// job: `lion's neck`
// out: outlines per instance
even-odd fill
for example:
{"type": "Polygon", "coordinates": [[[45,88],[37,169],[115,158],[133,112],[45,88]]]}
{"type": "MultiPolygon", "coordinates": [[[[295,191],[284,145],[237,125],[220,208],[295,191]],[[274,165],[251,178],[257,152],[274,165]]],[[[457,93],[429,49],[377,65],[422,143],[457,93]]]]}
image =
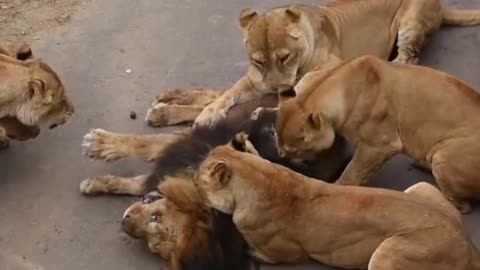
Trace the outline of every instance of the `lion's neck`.
{"type": "Polygon", "coordinates": [[[293,204],[300,198],[306,195],[308,191],[308,178],[284,167],[267,161],[260,157],[252,154],[237,152],[235,160],[242,160],[242,163],[235,163],[233,178],[230,188],[234,198],[236,210],[249,209],[269,209],[293,204]]]}
{"type": "Polygon", "coordinates": [[[16,117],[17,115],[22,113],[22,111],[29,111],[27,107],[26,100],[27,99],[26,95],[27,94],[23,91],[15,93],[11,93],[10,95],[3,93],[0,96],[0,118],[7,116],[9,116],[16,117]],[[8,97],[4,100],[3,97],[8,97]]]}
{"type": "Polygon", "coordinates": [[[318,12],[313,13],[308,15],[303,22],[302,29],[303,27],[306,40],[307,48],[304,61],[300,69],[300,73],[303,75],[315,69],[321,69],[335,65],[341,62],[341,55],[338,43],[338,29],[334,27],[333,19],[328,10],[329,9],[319,8],[318,12]]]}
{"type": "Polygon", "coordinates": [[[31,74],[30,70],[26,67],[14,65],[0,61],[0,77],[2,80],[0,87],[0,117],[9,116],[16,116],[17,114],[27,110],[26,106],[28,97],[27,94],[29,80],[30,82],[31,74]],[[2,75],[2,69],[7,71],[2,75]]]}

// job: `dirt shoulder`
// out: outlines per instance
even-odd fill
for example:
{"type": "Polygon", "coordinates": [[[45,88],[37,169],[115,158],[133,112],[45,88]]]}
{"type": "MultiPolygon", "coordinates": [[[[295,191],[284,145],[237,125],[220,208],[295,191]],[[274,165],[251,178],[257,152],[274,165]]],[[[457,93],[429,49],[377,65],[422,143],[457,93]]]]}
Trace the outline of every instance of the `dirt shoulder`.
{"type": "Polygon", "coordinates": [[[76,10],[82,7],[89,0],[4,0],[0,0],[0,44],[8,46],[13,42],[22,41],[31,42],[32,40],[41,38],[41,32],[57,26],[63,25],[69,22],[76,10]]]}

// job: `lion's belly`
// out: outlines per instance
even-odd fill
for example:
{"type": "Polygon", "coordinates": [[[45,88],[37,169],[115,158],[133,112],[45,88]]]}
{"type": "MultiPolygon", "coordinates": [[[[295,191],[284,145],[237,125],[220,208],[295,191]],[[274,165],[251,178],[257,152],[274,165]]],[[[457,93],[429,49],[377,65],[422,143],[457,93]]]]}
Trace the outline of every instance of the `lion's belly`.
{"type": "MultiPolygon", "coordinates": [[[[352,33],[351,36],[344,38],[340,49],[342,54],[341,58],[344,60],[348,60],[354,58],[364,55],[374,55],[383,59],[387,60],[392,50],[393,46],[392,37],[390,37],[390,31],[386,26],[385,29],[378,29],[374,34],[370,31],[360,31],[356,33],[352,33]]],[[[393,41],[395,38],[393,36],[393,41]]]]}

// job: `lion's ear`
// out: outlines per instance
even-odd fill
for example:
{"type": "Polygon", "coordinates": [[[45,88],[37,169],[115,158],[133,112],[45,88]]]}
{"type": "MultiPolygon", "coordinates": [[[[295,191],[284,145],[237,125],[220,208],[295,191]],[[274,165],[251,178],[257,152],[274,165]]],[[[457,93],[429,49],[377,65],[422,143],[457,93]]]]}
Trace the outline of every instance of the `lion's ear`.
{"type": "Polygon", "coordinates": [[[210,172],[210,178],[217,184],[221,187],[225,186],[229,181],[232,173],[230,168],[228,166],[224,161],[217,161],[213,166],[210,172]]]}
{"type": "Polygon", "coordinates": [[[53,98],[51,94],[47,92],[45,85],[45,83],[40,79],[34,79],[29,82],[28,95],[29,99],[32,99],[34,96],[38,96],[39,99],[46,104],[50,104],[52,102],[53,98]]]}
{"type": "Polygon", "coordinates": [[[16,51],[16,58],[19,60],[25,61],[26,60],[31,59],[33,58],[33,54],[31,49],[29,45],[26,43],[24,43],[20,45],[16,51]]]}
{"type": "Polygon", "coordinates": [[[235,135],[231,142],[234,149],[238,151],[245,152],[246,152],[247,148],[248,135],[246,133],[242,132],[235,135]]]}
{"type": "Polygon", "coordinates": [[[258,18],[259,17],[257,13],[252,9],[248,8],[242,10],[239,17],[239,21],[240,27],[244,35],[245,39],[246,39],[248,35],[248,31],[251,24],[255,22],[258,18]]]}
{"type": "Polygon", "coordinates": [[[302,13],[301,9],[296,5],[295,4],[288,7],[285,11],[285,13],[287,17],[293,25],[292,25],[288,31],[290,36],[296,39],[300,38],[301,34],[302,36],[302,32],[300,29],[297,25],[301,19],[302,13]]]}
{"type": "Polygon", "coordinates": [[[307,118],[308,124],[312,127],[316,129],[321,129],[321,128],[323,124],[323,119],[321,115],[317,113],[310,113],[307,118]]]}
{"type": "Polygon", "coordinates": [[[301,14],[301,10],[296,4],[292,5],[285,10],[285,13],[292,23],[297,23],[300,21],[302,13],[301,14]]]}

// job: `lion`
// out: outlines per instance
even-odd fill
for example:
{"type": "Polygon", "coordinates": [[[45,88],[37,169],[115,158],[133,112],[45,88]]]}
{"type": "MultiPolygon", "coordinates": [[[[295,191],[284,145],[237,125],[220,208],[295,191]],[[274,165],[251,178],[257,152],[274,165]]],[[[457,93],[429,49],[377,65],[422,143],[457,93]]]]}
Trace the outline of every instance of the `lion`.
{"type": "Polygon", "coordinates": [[[431,170],[440,188],[445,195],[461,212],[466,214],[472,210],[468,199],[480,199],[480,182],[478,178],[478,172],[480,161],[480,148],[477,142],[480,138],[480,121],[477,117],[480,113],[480,94],[464,82],[445,73],[425,67],[386,62],[374,56],[364,56],[344,63],[332,71],[308,74],[310,81],[295,89],[297,96],[281,98],[276,128],[278,137],[278,148],[281,155],[306,159],[315,153],[329,148],[338,134],[344,137],[353,144],[355,149],[353,158],[336,183],[346,185],[363,185],[391,157],[400,153],[406,154],[419,164],[431,170]]]}
{"type": "MultiPolygon", "coordinates": [[[[383,59],[403,63],[417,63],[419,51],[442,24],[467,26],[480,24],[480,10],[456,10],[442,7],[439,0],[337,0],[324,5],[293,5],[274,8],[261,15],[251,9],[246,9],[241,12],[239,22],[248,56],[249,64],[247,74],[217,98],[207,104],[191,109],[188,115],[180,116],[174,112],[175,108],[162,107],[158,109],[173,119],[183,118],[184,122],[194,122],[194,126],[211,125],[224,118],[228,110],[234,106],[257,98],[266,94],[280,92],[293,87],[308,72],[317,69],[329,68],[343,61],[367,54],[375,55],[383,59]]],[[[163,121],[163,125],[174,124],[175,121],[163,121]]]]}
{"type": "Polygon", "coordinates": [[[348,269],[390,270],[403,269],[442,270],[467,270],[480,269],[480,255],[467,235],[459,211],[449,203],[438,189],[424,181],[401,192],[378,188],[336,185],[310,178],[268,161],[250,152],[238,151],[238,147],[229,144],[212,149],[199,166],[194,182],[201,197],[206,205],[232,217],[235,225],[248,243],[252,255],[258,260],[269,264],[285,263],[289,264],[304,263],[310,259],[332,266],[348,269]]]}
{"type": "Polygon", "coordinates": [[[34,59],[31,49],[27,44],[24,43],[12,53],[5,49],[0,47],[0,75],[2,78],[2,82],[0,86],[0,148],[4,148],[8,146],[8,138],[19,140],[24,140],[37,137],[40,131],[39,124],[45,123],[52,128],[65,123],[71,116],[74,112],[73,106],[64,92],[64,87],[59,77],[49,66],[39,59],[34,59]]]}
{"type": "MultiPolygon", "coordinates": [[[[8,147],[9,143],[8,138],[12,138],[18,140],[26,140],[31,138],[35,138],[39,133],[39,128],[36,126],[26,126],[21,124],[16,118],[10,117],[5,117],[0,119],[0,149],[4,149],[8,147]]],[[[30,47],[26,43],[22,43],[14,49],[15,53],[12,53],[8,50],[0,46],[0,54],[10,56],[22,61],[30,59],[33,59],[33,54],[30,47]]]]}
{"type": "Polygon", "coordinates": [[[155,161],[156,167],[153,173],[133,177],[101,176],[84,180],[80,185],[80,191],[85,194],[96,194],[107,193],[141,196],[147,195],[140,201],[129,207],[125,212],[122,223],[122,229],[130,236],[146,240],[150,250],[168,261],[172,269],[216,270],[226,270],[244,269],[255,266],[249,263],[248,247],[232,223],[231,218],[205,206],[200,199],[193,184],[193,179],[199,164],[211,148],[229,142],[238,131],[244,131],[249,135],[235,137],[232,142],[242,150],[251,152],[310,176],[329,180],[336,179],[349,161],[351,156],[351,147],[343,138],[338,137],[334,147],[318,156],[312,161],[304,162],[300,160],[279,157],[276,148],[274,128],[277,110],[264,109],[251,112],[260,104],[266,107],[277,106],[277,96],[267,96],[252,103],[246,103],[230,111],[227,118],[213,127],[200,127],[187,132],[172,134],[138,135],[130,134],[118,134],[97,129],[93,130],[85,136],[83,145],[86,155],[92,158],[113,161],[129,156],[133,156],[148,161],[155,161]],[[251,113],[253,119],[249,119],[251,113]]]}

